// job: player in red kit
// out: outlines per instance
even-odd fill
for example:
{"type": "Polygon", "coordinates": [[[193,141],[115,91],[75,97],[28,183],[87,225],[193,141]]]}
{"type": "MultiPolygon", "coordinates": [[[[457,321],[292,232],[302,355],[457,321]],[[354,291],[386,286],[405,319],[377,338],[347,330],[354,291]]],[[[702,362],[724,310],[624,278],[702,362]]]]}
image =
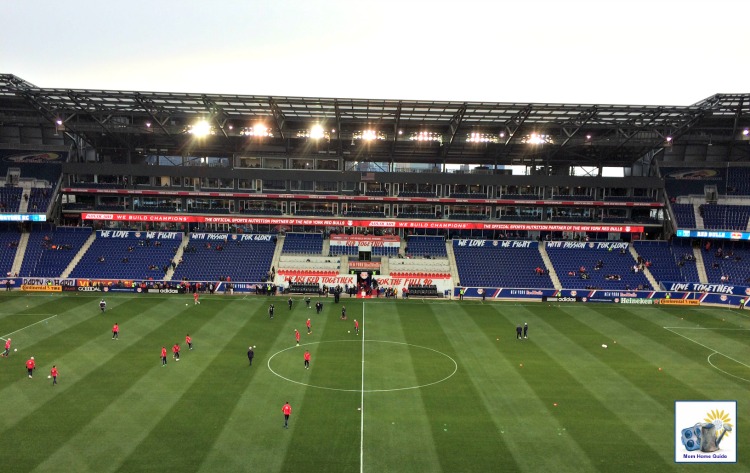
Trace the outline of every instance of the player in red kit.
{"type": "Polygon", "coordinates": [[[161,350],[161,354],[162,366],[163,367],[167,365],[167,351],[166,347],[163,346],[161,350]]]}
{"type": "Polygon", "coordinates": [[[300,341],[300,334],[296,328],[295,331],[295,337],[297,346],[299,345],[300,341]]]}
{"type": "Polygon", "coordinates": [[[1,356],[6,357],[10,356],[9,355],[11,344],[11,340],[12,339],[8,338],[5,343],[5,349],[1,356]]]}
{"type": "Polygon", "coordinates": [[[354,323],[354,329],[356,334],[358,335],[359,333],[359,324],[357,320],[355,318],[354,323]]]}
{"type": "Polygon", "coordinates": [[[198,292],[194,292],[193,295],[194,301],[194,305],[196,305],[200,304],[199,298],[199,294],[198,292]]]}
{"type": "Polygon", "coordinates": [[[305,351],[304,358],[304,365],[306,369],[309,369],[311,357],[311,355],[309,351],[305,351]]]}
{"type": "Polygon", "coordinates": [[[308,334],[311,334],[311,320],[308,318],[306,322],[307,330],[308,334]]]}
{"type": "Polygon", "coordinates": [[[112,332],[112,339],[119,339],[119,327],[118,323],[116,323],[113,325],[112,332]]]}
{"type": "Polygon", "coordinates": [[[33,355],[28,361],[27,359],[26,365],[28,373],[28,377],[32,379],[33,372],[35,368],[35,361],[33,355]]]}
{"type": "Polygon", "coordinates": [[[53,386],[57,384],[57,381],[58,371],[55,365],[54,364],[50,372],[50,375],[53,381],[53,386]]]}
{"type": "Polygon", "coordinates": [[[179,344],[176,343],[172,348],[173,354],[173,356],[176,361],[180,361],[180,348],[179,344]]]}
{"type": "Polygon", "coordinates": [[[188,346],[190,351],[191,350],[193,349],[192,344],[192,340],[188,333],[185,338],[186,343],[188,346]]]}
{"type": "Polygon", "coordinates": [[[288,421],[290,416],[292,412],[292,409],[290,405],[287,401],[282,408],[282,412],[284,415],[284,428],[288,428],[288,421]]]}

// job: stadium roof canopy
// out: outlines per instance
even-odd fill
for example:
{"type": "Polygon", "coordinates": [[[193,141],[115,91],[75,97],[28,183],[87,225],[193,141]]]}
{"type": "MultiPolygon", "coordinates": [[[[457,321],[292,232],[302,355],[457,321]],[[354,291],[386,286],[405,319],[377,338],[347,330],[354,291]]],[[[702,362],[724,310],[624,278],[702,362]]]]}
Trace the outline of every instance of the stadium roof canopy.
{"type": "Polygon", "coordinates": [[[651,152],[676,143],[701,146],[723,145],[727,148],[726,160],[750,160],[749,137],[742,132],[750,126],[750,94],[717,94],[688,106],[661,106],[382,100],[97,90],[39,88],[9,73],[0,75],[0,123],[4,126],[31,126],[54,127],[72,137],[79,137],[99,149],[184,154],[227,155],[241,153],[252,156],[327,154],[353,160],[463,164],[527,164],[605,166],[628,166],[651,152]],[[206,120],[208,136],[199,140],[189,131],[199,120],[206,120]]]}

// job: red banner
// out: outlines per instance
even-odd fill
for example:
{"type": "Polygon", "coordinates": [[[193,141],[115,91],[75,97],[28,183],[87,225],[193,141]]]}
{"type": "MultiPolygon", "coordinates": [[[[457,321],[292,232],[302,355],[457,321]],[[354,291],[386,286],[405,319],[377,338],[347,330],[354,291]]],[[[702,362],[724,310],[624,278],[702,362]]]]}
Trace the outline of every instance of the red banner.
{"type": "Polygon", "coordinates": [[[441,220],[430,221],[426,220],[365,220],[343,219],[297,218],[239,217],[230,216],[222,217],[215,217],[196,215],[172,214],[138,214],[94,212],[81,212],[81,219],[87,220],[128,221],[151,222],[183,222],[261,225],[290,226],[324,226],[394,228],[480,230],[529,231],[605,232],[610,233],[640,233],[644,231],[644,226],[614,225],[587,225],[553,224],[499,223],[474,222],[441,220]]]}

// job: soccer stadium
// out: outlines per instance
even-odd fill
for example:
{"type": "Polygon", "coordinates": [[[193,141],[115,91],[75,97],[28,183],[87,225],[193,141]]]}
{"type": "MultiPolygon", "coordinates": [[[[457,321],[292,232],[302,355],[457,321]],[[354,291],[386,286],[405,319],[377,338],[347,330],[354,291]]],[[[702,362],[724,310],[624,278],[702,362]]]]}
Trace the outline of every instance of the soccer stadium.
{"type": "Polygon", "coordinates": [[[715,463],[729,463],[727,471],[750,471],[747,443],[750,314],[744,307],[750,292],[750,94],[717,94],[684,106],[476,102],[263,96],[39,87],[13,74],[0,74],[0,302],[0,338],[6,349],[0,361],[0,462],[7,471],[394,472],[683,471],[688,462],[692,471],[716,471],[715,463]]]}

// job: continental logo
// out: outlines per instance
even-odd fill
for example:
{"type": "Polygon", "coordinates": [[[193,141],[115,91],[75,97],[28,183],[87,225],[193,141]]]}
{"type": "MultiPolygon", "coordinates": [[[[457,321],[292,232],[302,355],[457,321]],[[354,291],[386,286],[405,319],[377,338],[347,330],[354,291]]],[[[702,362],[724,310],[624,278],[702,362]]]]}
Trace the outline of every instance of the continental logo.
{"type": "Polygon", "coordinates": [[[661,299],[658,303],[665,305],[700,305],[700,301],[697,299],[661,299]]]}
{"type": "Polygon", "coordinates": [[[58,285],[22,285],[20,290],[31,292],[62,292],[62,286],[58,285]]]}

